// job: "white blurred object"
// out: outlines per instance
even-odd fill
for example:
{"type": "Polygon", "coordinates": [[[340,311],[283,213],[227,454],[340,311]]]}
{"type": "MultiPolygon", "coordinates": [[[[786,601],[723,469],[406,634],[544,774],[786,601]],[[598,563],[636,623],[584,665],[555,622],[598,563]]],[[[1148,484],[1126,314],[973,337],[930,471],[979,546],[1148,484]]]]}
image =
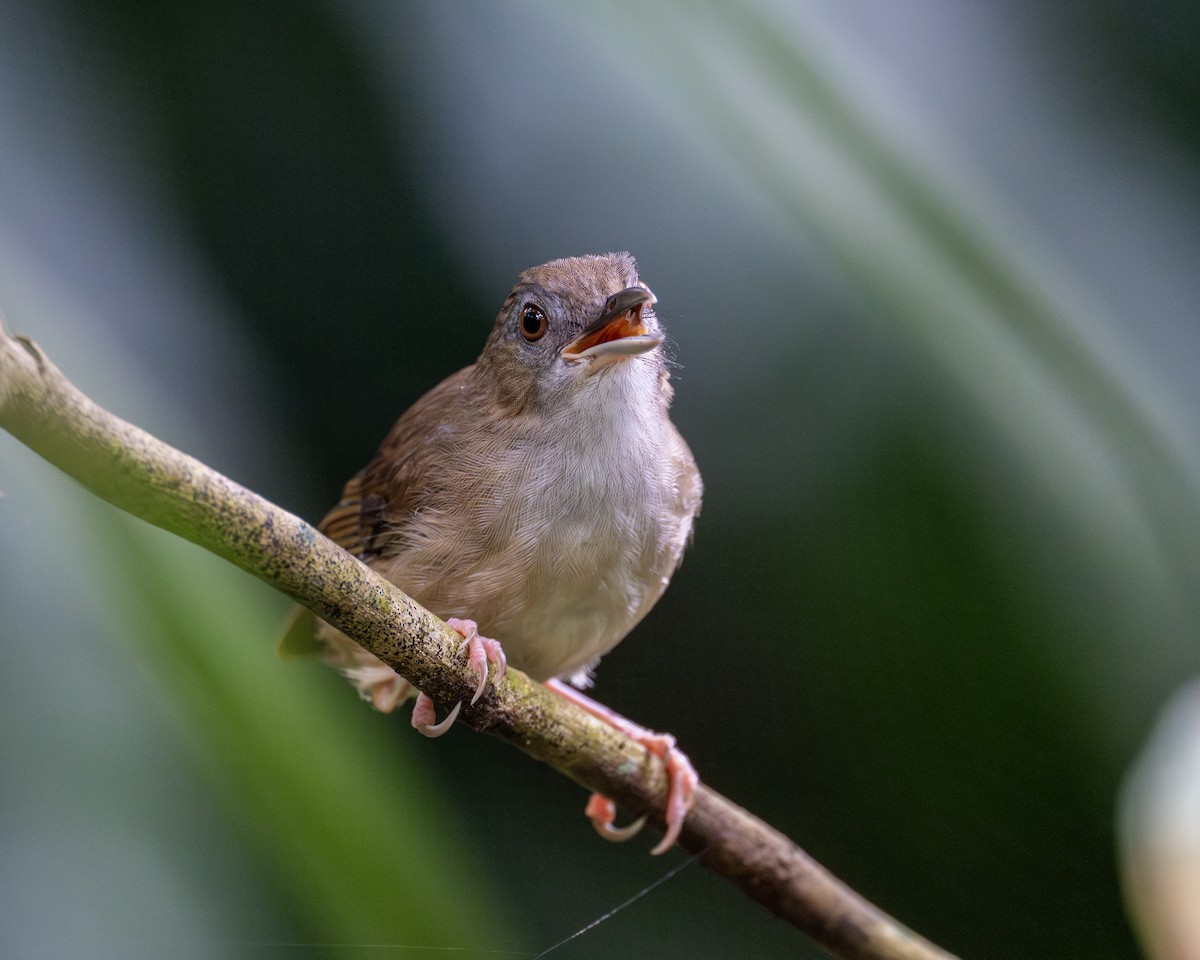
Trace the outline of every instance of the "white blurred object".
{"type": "Polygon", "coordinates": [[[1200,681],[1194,681],[1173,695],[1127,778],[1119,806],[1119,824],[1123,873],[1127,900],[1148,954],[1155,960],[1200,960],[1200,681]]]}

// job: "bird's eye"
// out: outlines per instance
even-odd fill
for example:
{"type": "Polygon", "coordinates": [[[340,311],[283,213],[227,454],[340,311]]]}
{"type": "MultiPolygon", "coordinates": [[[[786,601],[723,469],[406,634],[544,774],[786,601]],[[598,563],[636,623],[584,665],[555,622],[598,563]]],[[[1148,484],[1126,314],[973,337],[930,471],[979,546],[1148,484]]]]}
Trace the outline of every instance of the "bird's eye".
{"type": "Polygon", "coordinates": [[[526,340],[532,342],[538,340],[546,333],[548,322],[544,311],[534,304],[526,304],[522,310],[520,320],[521,331],[526,340]]]}

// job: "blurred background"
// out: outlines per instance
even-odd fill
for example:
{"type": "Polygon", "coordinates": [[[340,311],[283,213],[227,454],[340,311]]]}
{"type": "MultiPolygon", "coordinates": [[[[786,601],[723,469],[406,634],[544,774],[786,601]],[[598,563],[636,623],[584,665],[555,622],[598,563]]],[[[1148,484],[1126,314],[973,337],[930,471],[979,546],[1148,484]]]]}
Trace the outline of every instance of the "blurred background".
{"type": "MultiPolygon", "coordinates": [[[[664,600],[599,670],[595,696],[650,726],[674,732],[706,781],[783,830],[851,885],[945,948],[970,958],[1141,956],[1122,898],[1115,823],[1122,780],[1171,694],[1199,671],[1200,383],[1200,13],[1181,4],[713,0],[281,3],[1,0],[0,18],[0,309],[96,401],[315,522],[402,411],[428,388],[475,357],[517,272],[554,257],[628,248],[657,296],[676,362],[674,419],[693,447],[708,486],[694,544],[664,600]]],[[[652,837],[614,848],[597,840],[582,817],[583,791],[511,750],[462,730],[434,743],[412,735],[406,716],[377,717],[321,665],[278,662],[272,644],[288,604],[253,579],[98,502],[10,438],[0,434],[0,954],[7,957],[406,957],[536,955],[606,912],[684,858],[646,856],[652,837]]],[[[556,957],[818,957],[798,932],[694,866],[556,953],[556,957]]]]}

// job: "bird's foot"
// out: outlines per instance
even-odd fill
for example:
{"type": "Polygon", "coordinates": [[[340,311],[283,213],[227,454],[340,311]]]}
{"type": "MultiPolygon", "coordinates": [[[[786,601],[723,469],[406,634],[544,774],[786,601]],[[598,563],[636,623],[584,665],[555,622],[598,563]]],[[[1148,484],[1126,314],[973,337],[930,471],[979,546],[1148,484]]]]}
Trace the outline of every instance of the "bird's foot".
{"type": "MultiPolygon", "coordinates": [[[[669,849],[676,843],[687,815],[694,803],[699,778],[689,758],[677,748],[674,736],[654,732],[640,726],[558,680],[550,680],[545,684],[548,688],[629,737],[663,760],[668,778],[668,793],[664,818],[667,828],[661,841],[650,851],[657,855],[669,849]]],[[[624,841],[635,835],[645,822],[644,816],[623,828],[614,827],[615,806],[611,800],[600,794],[593,794],[585,811],[598,833],[607,840],[624,841]]]]}
{"type": "Polygon", "coordinates": [[[479,635],[476,621],[452,617],[447,620],[448,625],[465,637],[460,649],[467,647],[469,663],[479,682],[471,701],[472,705],[477,702],[486,687],[488,676],[488,663],[496,666],[495,681],[502,679],[506,672],[506,657],[499,641],[479,635]]]}
{"type": "MultiPolygon", "coordinates": [[[[465,638],[459,649],[466,648],[470,667],[478,679],[478,684],[470,702],[474,705],[486,689],[489,662],[496,667],[495,680],[499,681],[506,674],[506,658],[500,643],[496,640],[479,635],[477,624],[471,620],[451,617],[446,623],[465,638]]],[[[442,721],[437,722],[433,701],[423,693],[419,693],[413,709],[411,725],[421,733],[430,738],[441,736],[453,725],[461,709],[461,700],[442,721]]]]}

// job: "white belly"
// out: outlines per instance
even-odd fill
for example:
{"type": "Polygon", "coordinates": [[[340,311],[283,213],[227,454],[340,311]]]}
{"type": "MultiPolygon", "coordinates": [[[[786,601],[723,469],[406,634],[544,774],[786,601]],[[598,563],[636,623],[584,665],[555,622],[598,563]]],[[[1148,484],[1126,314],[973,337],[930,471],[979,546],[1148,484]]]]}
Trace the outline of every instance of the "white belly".
{"type": "Polygon", "coordinates": [[[456,508],[453,517],[423,516],[424,537],[408,540],[404,548],[378,568],[437,615],[475,619],[482,633],[500,641],[511,663],[539,680],[558,676],[586,681],[586,669],[621,640],[642,619],[663,592],[685,549],[700,500],[700,485],[689,450],[666,417],[648,422],[644,429],[613,431],[600,422],[588,431],[576,431],[552,445],[513,445],[494,451],[486,472],[490,484],[456,508]],[[456,550],[448,554],[445,534],[452,526],[459,531],[456,550]],[[463,525],[463,510],[472,520],[463,525]]]}

